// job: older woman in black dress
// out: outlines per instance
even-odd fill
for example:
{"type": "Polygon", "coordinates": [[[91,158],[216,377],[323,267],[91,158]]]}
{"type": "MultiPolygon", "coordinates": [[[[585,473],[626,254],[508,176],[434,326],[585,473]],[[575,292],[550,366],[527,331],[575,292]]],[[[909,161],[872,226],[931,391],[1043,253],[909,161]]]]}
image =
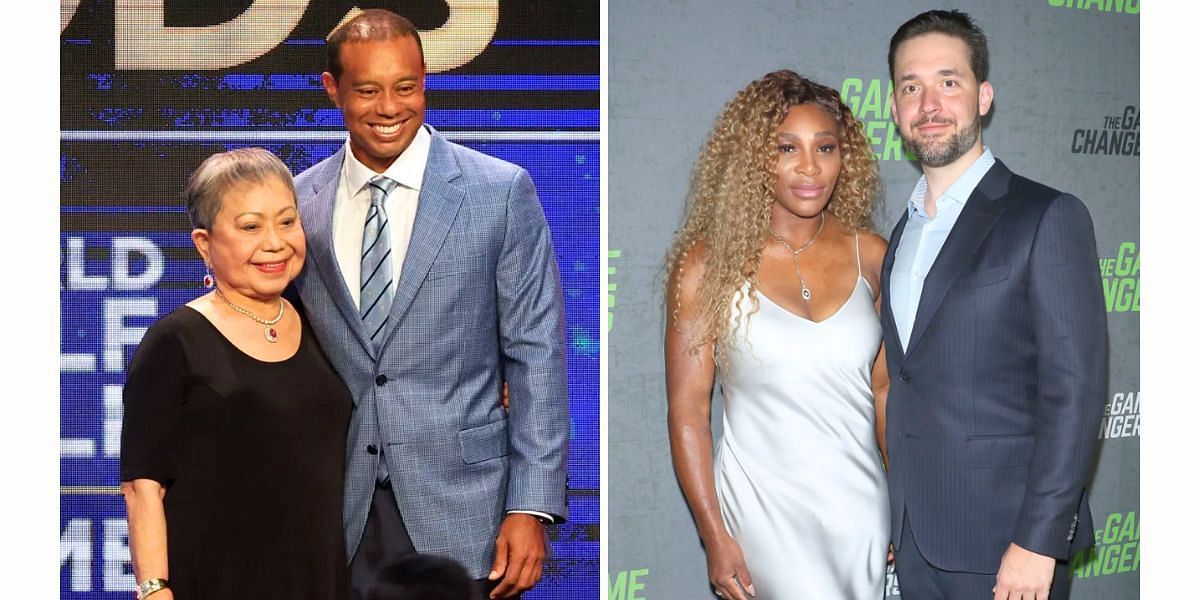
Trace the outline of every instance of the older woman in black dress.
{"type": "Polygon", "coordinates": [[[289,171],[280,160],[266,150],[251,148],[216,154],[205,161],[189,179],[184,198],[194,227],[192,239],[215,279],[215,289],[160,319],[147,331],[128,370],[122,438],[121,487],[126,501],[133,566],[141,597],[155,600],[233,598],[343,599],[348,589],[341,520],[344,447],[352,402],[347,389],[328,363],[301,315],[281,294],[302,269],[306,246],[289,171]]]}

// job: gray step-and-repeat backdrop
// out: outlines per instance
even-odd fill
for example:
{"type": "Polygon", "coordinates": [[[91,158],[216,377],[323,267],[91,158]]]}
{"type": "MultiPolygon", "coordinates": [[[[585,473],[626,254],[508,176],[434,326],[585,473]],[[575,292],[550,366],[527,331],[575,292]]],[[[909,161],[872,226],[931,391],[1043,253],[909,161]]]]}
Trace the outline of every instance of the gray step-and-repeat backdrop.
{"type": "MultiPolygon", "coordinates": [[[[886,197],[876,219],[877,232],[889,233],[920,174],[918,164],[906,159],[891,119],[887,45],[897,25],[934,5],[913,1],[745,0],[734,4],[718,0],[677,0],[665,3],[609,0],[608,378],[608,599],[613,600],[657,600],[711,598],[702,548],[672,468],[668,449],[662,345],[664,314],[661,294],[664,256],[681,219],[690,168],[718,112],[737,90],[771,70],[789,68],[836,88],[863,122],[879,159],[886,197]]],[[[1140,558],[1139,195],[1139,0],[961,0],[939,8],[960,8],[975,17],[989,37],[995,104],[984,129],[984,141],[1013,171],[1078,196],[1088,205],[1095,223],[1111,340],[1109,385],[1099,457],[1091,484],[1096,546],[1073,561],[1072,599],[1137,599],[1140,558]]],[[[899,598],[901,585],[891,573],[880,597],[899,598]]],[[[796,576],[803,577],[806,556],[796,556],[796,576]]],[[[720,400],[716,399],[714,427],[720,429],[720,400]]]]}

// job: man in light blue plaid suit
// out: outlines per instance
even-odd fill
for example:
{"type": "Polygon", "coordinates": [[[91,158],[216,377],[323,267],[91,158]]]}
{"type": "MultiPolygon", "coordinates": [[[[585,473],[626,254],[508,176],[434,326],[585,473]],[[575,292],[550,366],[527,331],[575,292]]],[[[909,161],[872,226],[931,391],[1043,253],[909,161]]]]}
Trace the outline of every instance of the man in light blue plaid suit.
{"type": "Polygon", "coordinates": [[[406,19],[384,10],[369,10],[340,27],[328,40],[329,70],[321,76],[328,95],[343,113],[350,140],[341,150],[296,177],[296,191],[309,246],[309,262],[296,283],[303,307],[326,353],[351,390],[355,404],[348,438],[344,517],[352,599],[362,597],[380,578],[385,566],[409,552],[443,555],[460,561],[481,584],[483,597],[515,597],[538,581],[547,549],[545,524],[566,518],[566,445],[569,431],[562,296],[550,233],[530,178],[522,168],[451,143],[424,122],[424,61],[417,31],[406,19]],[[513,399],[508,408],[500,400],[505,381],[513,399]]]}

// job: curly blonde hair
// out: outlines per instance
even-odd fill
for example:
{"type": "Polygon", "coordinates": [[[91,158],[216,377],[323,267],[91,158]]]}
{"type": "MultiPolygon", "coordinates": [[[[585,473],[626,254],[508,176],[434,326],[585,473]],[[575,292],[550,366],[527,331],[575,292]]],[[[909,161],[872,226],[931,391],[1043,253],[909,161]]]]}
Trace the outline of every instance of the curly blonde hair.
{"type": "Polygon", "coordinates": [[[689,254],[702,244],[704,275],[697,298],[701,323],[689,345],[692,350],[711,342],[719,365],[724,362],[722,348],[731,342],[735,333],[729,321],[735,299],[740,300],[742,287],[748,281],[753,313],[757,308],[757,273],[769,227],[774,194],[777,131],[792,105],[815,104],[837,120],[842,163],[841,171],[827,209],[847,228],[869,230],[880,187],[875,159],[861,124],[833,89],[816,83],[788,70],[773,71],[739,91],[720,113],[693,169],[683,226],[676,234],[666,261],[668,280],[666,294],[672,327],[678,315],[682,272],[689,254]]]}

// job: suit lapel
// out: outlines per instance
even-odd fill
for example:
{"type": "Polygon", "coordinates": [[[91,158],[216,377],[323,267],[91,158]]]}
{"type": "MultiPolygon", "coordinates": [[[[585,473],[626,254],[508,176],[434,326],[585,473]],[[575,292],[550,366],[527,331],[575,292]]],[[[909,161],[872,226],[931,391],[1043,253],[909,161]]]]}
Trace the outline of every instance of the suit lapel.
{"type": "Polygon", "coordinates": [[[309,262],[315,266],[337,308],[341,313],[348,327],[365,350],[375,359],[375,352],[352,297],[349,292],[334,253],[332,225],[333,210],[344,157],[344,145],[326,164],[323,172],[314,174],[311,195],[308,201],[304,226],[308,240],[309,262]]]}
{"type": "MultiPolygon", "coordinates": [[[[907,206],[901,218],[893,229],[883,263],[880,281],[881,295],[885,300],[881,302],[882,322],[886,335],[892,339],[899,340],[898,331],[891,305],[890,280],[895,259],[895,254],[902,234],[908,219],[907,206]]],[[[896,347],[903,351],[901,345],[897,342],[896,347]]]]}
{"type": "Polygon", "coordinates": [[[383,345],[388,344],[398,324],[410,307],[434,260],[440,251],[465,196],[465,190],[452,183],[460,176],[460,171],[449,142],[431,127],[432,136],[429,157],[423,177],[413,229],[385,333],[383,345]]]}
{"type": "Polygon", "coordinates": [[[947,292],[970,257],[977,251],[1001,212],[1001,208],[995,201],[1006,193],[1011,173],[998,159],[970,196],[925,279],[906,354],[910,356],[931,322],[947,292]]]}

